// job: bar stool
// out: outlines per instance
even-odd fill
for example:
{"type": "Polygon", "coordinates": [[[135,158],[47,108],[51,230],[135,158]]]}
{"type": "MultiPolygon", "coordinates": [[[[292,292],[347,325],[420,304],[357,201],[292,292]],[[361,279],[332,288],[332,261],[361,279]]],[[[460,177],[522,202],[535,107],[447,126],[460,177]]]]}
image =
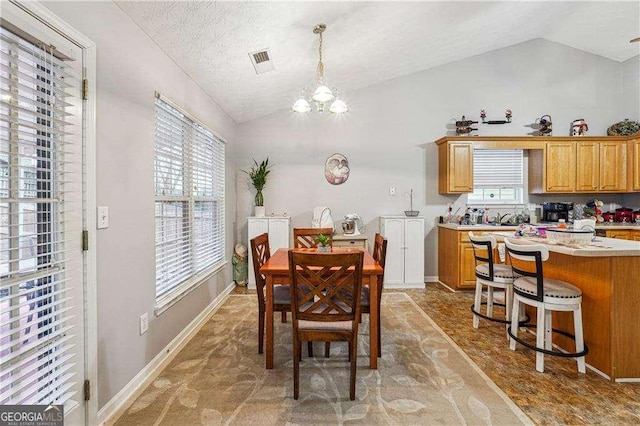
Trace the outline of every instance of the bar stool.
{"type": "MultiPolygon", "coordinates": [[[[489,235],[485,236],[476,236],[470,231],[468,235],[472,245],[475,259],[475,270],[476,280],[475,301],[471,308],[473,315],[473,327],[478,328],[480,318],[509,325],[512,307],[514,275],[512,269],[509,265],[494,263],[494,251],[497,246],[497,242],[495,237],[489,235]],[[493,288],[503,289],[505,294],[505,304],[499,303],[493,301],[493,288]],[[493,317],[493,305],[505,306],[505,319],[502,319],[493,317]],[[482,302],[482,293],[485,285],[487,288],[486,302],[482,302]],[[480,312],[482,305],[486,305],[486,316],[480,312]]],[[[526,323],[526,320],[520,323],[522,324],[526,323]]]]}
{"type": "Polygon", "coordinates": [[[586,373],[585,362],[585,356],[588,352],[588,346],[584,344],[582,322],[581,307],[582,293],[580,289],[570,283],[556,279],[544,278],[543,271],[543,262],[549,258],[549,252],[547,247],[543,245],[517,244],[505,237],[505,242],[514,274],[520,275],[513,283],[514,297],[513,310],[511,316],[512,322],[508,330],[510,338],[510,350],[516,350],[516,342],[536,351],[536,371],[544,372],[544,354],[565,357],[577,358],[578,372],[586,373]],[[537,312],[537,325],[527,325],[527,327],[536,327],[536,346],[517,338],[519,324],[513,319],[518,318],[520,302],[536,308],[537,312]],[[575,336],[567,332],[552,328],[552,311],[573,311],[575,336]],[[570,353],[552,350],[552,332],[566,336],[575,341],[576,352],[570,353]],[[513,265],[514,259],[528,263],[513,265]],[[532,262],[534,262],[534,267],[530,268],[532,262]]]}

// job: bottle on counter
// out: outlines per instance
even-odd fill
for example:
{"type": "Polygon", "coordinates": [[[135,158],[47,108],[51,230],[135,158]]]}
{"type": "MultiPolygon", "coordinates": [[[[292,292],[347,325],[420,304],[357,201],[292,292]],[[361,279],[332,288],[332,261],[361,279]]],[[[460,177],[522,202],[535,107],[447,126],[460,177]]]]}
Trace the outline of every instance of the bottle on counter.
{"type": "Polygon", "coordinates": [[[559,219],[558,224],[558,228],[565,229],[567,229],[566,219],[559,219]]]}

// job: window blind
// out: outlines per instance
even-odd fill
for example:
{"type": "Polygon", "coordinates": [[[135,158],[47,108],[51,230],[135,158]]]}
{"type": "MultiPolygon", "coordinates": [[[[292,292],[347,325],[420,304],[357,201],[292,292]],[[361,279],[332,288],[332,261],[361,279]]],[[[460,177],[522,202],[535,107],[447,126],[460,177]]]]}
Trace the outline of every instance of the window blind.
{"type": "Polygon", "coordinates": [[[77,332],[73,322],[78,321],[71,313],[77,303],[70,295],[74,285],[71,264],[70,246],[77,246],[78,232],[72,233],[73,223],[83,219],[73,217],[79,206],[72,206],[78,190],[72,182],[71,152],[77,153],[82,147],[72,142],[70,135],[81,130],[73,127],[71,110],[78,109],[77,91],[80,86],[77,69],[53,56],[53,48],[37,46],[4,28],[0,28],[0,404],[63,404],[74,395],[73,387],[83,378],[76,377],[76,349],[71,342],[77,332]]]}
{"type": "Polygon", "coordinates": [[[474,187],[490,187],[495,188],[517,186],[523,186],[523,150],[504,150],[482,149],[474,149],[474,187]]]}
{"type": "Polygon", "coordinates": [[[210,268],[224,261],[225,234],[224,229],[225,161],[225,143],[212,132],[157,95],[155,102],[156,115],[155,176],[156,284],[156,298],[159,306],[166,306],[197,283],[210,268]]]}

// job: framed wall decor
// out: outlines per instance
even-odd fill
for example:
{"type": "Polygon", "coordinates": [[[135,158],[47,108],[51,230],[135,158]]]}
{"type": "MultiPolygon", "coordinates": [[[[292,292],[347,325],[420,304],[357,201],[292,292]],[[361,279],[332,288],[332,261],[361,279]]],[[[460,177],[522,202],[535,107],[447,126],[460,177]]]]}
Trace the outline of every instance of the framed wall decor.
{"type": "Polygon", "coordinates": [[[327,158],[325,165],[325,177],[328,182],[333,185],[339,185],[347,181],[350,171],[349,164],[347,159],[343,154],[336,153],[327,158]]]}

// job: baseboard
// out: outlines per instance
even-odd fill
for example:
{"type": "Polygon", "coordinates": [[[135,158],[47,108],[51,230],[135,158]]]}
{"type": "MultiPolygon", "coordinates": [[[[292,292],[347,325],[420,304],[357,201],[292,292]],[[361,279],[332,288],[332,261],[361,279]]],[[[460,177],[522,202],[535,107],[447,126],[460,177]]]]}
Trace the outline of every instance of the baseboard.
{"type": "Polygon", "coordinates": [[[234,282],[231,282],[227,288],[219,295],[196,317],[161,351],[108,402],[98,412],[97,418],[99,425],[109,425],[114,423],[124,412],[131,401],[135,400],[172,360],[175,356],[190,340],[201,328],[204,324],[223,302],[227,295],[231,293],[235,286],[234,282]]]}
{"type": "Polygon", "coordinates": [[[424,279],[425,283],[432,283],[439,282],[438,276],[425,276],[424,279]]]}

